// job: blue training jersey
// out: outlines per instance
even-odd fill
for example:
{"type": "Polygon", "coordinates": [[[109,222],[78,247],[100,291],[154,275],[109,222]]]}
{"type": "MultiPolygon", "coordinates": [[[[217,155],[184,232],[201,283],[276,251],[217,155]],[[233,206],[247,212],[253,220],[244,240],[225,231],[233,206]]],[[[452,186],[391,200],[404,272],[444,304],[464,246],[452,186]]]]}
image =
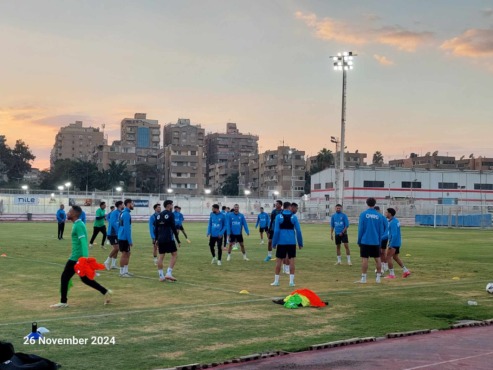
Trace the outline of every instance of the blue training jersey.
{"type": "Polygon", "coordinates": [[[301,230],[299,222],[296,216],[290,210],[284,210],[276,216],[274,228],[274,232],[272,242],[272,246],[275,247],[278,245],[295,245],[297,244],[301,247],[303,247],[303,242],[301,230]]]}
{"type": "Polygon", "coordinates": [[[217,213],[211,212],[208,224],[207,233],[207,235],[209,235],[212,237],[217,237],[221,236],[222,237],[227,229],[226,215],[222,213],[217,213]]]}
{"type": "Polygon", "coordinates": [[[260,227],[261,228],[265,228],[263,229],[269,228],[270,222],[270,217],[266,212],[262,212],[260,213],[259,213],[255,227],[256,229],[259,225],[260,227]]]}
{"type": "Polygon", "coordinates": [[[183,213],[176,211],[173,212],[175,223],[176,226],[182,226],[184,219],[183,213]]]}
{"type": "Polygon", "coordinates": [[[242,233],[242,229],[243,227],[247,235],[249,235],[249,230],[244,216],[241,212],[237,214],[233,212],[229,214],[228,221],[228,234],[233,235],[239,235],[242,233]]]}
{"type": "Polygon", "coordinates": [[[118,236],[118,240],[124,240],[128,241],[129,244],[133,244],[132,239],[132,233],[131,218],[130,209],[126,208],[120,213],[119,221],[118,236]]]}
{"type": "Polygon", "coordinates": [[[349,226],[349,221],[347,215],[341,212],[337,212],[332,215],[330,223],[335,232],[338,235],[342,233],[345,228],[346,230],[349,226]]]}
{"type": "Polygon", "coordinates": [[[66,219],[66,214],[64,210],[60,209],[59,209],[56,214],[57,221],[60,223],[65,221],[66,219]]]}
{"type": "Polygon", "coordinates": [[[119,218],[121,211],[118,209],[114,209],[116,210],[112,211],[109,218],[108,233],[109,236],[116,236],[118,235],[119,223],[119,218]]]}
{"type": "Polygon", "coordinates": [[[148,223],[150,236],[152,240],[155,240],[155,227],[154,227],[157,215],[160,213],[156,212],[150,216],[148,223]]]}
{"type": "Polygon", "coordinates": [[[398,219],[394,217],[389,222],[388,234],[389,242],[389,247],[400,247],[401,245],[401,238],[400,223],[398,219]]]}
{"type": "Polygon", "coordinates": [[[372,208],[370,208],[360,214],[358,228],[358,245],[376,245],[380,246],[382,238],[385,232],[386,228],[386,222],[384,217],[377,211],[372,208]]]}

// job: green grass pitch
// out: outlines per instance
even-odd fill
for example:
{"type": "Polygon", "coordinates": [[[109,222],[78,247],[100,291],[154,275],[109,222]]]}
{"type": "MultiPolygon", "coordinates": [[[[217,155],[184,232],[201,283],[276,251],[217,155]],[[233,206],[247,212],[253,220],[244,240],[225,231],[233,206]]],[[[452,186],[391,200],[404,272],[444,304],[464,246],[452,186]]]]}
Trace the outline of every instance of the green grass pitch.
{"type": "MultiPolygon", "coordinates": [[[[60,363],[66,368],[91,370],[108,368],[145,369],[161,368],[192,363],[211,363],[253,353],[278,350],[297,351],[314,344],[357,337],[378,336],[393,332],[446,327],[462,319],[488,320],[493,317],[493,296],[485,292],[486,283],[492,280],[493,231],[419,228],[403,228],[402,258],[413,275],[402,280],[400,268],[395,269],[399,279],[374,283],[374,263],[370,261],[368,285],[353,284],[360,276],[359,250],[355,243],[357,226],[350,227],[349,234],[353,266],[335,266],[335,247],[330,240],[328,225],[302,224],[305,248],[299,252],[296,264],[296,288],[310,288],[329,302],[330,306],[322,309],[307,308],[291,310],[272,303],[272,299],[287,296],[294,289],[288,287],[288,275],[281,275],[281,287],[270,287],[274,274],[274,262],[263,262],[266,252],[266,244],[260,246],[258,232],[250,224],[252,234],[245,238],[249,262],[243,261],[239,252],[234,252],[231,263],[223,257],[223,266],[212,265],[206,234],[206,224],[188,222],[185,226],[192,244],[182,244],[173,275],[179,280],[175,283],[160,283],[152,258],[152,252],[146,223],[134,223],[134,246],[129,269],[137,276],[132,279],[120,279],[117,270],[103,271],[97,281],[114,291],[113,303],[104,307],[102,295],[82,284],[76,275],[69,296],[69,308],[59,310],[49,309],[50,305],[59,302],[59,276],[70,253],[70,224],[66,225],[65,240],[57,241],[55,223],[1,223],[0,229],[0,280],[0,339],[12,342],[16,351],[41,355],[60,363]],[[85,345],[24,344],[23,337],[29,333],[34,320],[51,331],[46,338],[89,338],[85,345]],[[114,338],[115,344],[90,344],[91,337],[114,338]],[[477,300],[478,306],[467,306],[467,300],[477,300]],[[245,289],[251,294],[239,294],[245,289]]],[[[103,263],[108,252],[97,246],[89,253],[103,263]]],[[[92,224],[88,224],[88,233],[92,233],[92,224]]]]}

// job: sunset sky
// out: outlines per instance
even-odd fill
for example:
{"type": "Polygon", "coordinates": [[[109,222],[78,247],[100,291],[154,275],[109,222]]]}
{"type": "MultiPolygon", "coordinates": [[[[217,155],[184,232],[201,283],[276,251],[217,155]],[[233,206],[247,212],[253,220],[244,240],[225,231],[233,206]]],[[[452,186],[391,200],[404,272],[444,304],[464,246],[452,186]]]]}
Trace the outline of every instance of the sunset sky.
{"type": "Polygon", "coordinates": [[[118,138],[121,119],[143,111],[163,125],[184,117],[201,124],[208,132],[225,131],[226,122],[236,122],[241,132],[259,134],[261,151],[274,148],[283,142],[314,155],[323,147],[335,150],[329,136],[340,136],[342,73],[333,71],[330,56],[345,50],[356,52],[355,69],[348,73],[346,140],[349,151],[368,152],[369,162],[375,150],[381,150],[386,160],[405,157],[411,152],[422,154],[431,151],[457,156],[472,154],[493,157],[493,2],[476,0],[345,0],[288,0],[156,1],[0,0],[0,134],[6,135],[8,144],[13,145],[16,139],[23,139],[37,156],[34,167],[49,167],[49,155],[58,128],[80,119],[86,126],[106,126],[109,142],[118,138]]]}

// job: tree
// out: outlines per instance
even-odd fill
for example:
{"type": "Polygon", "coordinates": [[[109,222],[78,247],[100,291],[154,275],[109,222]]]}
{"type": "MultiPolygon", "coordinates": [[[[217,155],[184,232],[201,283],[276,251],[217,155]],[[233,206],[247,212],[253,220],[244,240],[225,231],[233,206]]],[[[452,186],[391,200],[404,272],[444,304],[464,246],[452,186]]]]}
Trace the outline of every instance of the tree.
{"type": "Polygon", "coordinates": [[[376,151],[373,155],[372,164],[377,165],[382,165],[384,163],[384,159],[383,155],[380,151],[376,151]]]}
{"type": "Polygon", "coordinates": [[[143,193],[153,193],[158,192],[157,179],[158,174],[157,173],[157,169],[156,165],[152,165],[147,163],[140,163],[136,165],[136,184],[137,190],[143,193]]]}
{"type": "Polygon", "coordinates": [[[0,167],[3,168],[2,172],[10,179],[21,180],[27,172],[29,172],[31,168],[30,162],[36,158],[30,150],[28,145],[22,140],[17,140],[15,144],[14,148],[10,148],[3,140],[0,146],[0,156],[2,164],[0,167]]]}
{"type": "Polygon", "coordinates": [[[333,154],[330,149],[323,148],[323,149],[319,151],[316,157],[316,164],[311,168],[310,173],[311,174],[318,172],[319,172],[334,165],[334,158],[333,154]]]}
{"type": "Polygon", "coordinates": [[[239,194],[239,174],[240,173],[236,172],[227,177],[222,187],[221,191],[222,195],[231,196],[238,196],[239,194]]]}
{"type": "Polygon", "coordinates": [[[311,174],[307,171],[305,171],[305,179],[304,190],[305,194],[310,194],[311,192],[311,174]]]}
{"type": "Polygon", "coordinates": [[[118,162],[112,161],[109,165],[108,169],[101,172],[99,176],[98,187],[102,189],[110,189],[114,187],[119,185],[123,182],[128,188],[130,182],[131,176],[130,172],[128,170],[126,161],[118,162]]]}

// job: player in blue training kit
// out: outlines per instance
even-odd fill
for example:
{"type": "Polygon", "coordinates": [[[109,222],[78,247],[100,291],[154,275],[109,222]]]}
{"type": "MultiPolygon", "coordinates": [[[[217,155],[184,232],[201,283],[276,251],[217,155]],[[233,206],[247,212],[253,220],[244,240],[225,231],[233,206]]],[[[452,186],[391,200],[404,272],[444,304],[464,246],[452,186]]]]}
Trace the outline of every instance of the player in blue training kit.
{"type": "Polygon", "coordinates": [[[280,200],[276,200],[273,211],[271,213],[270,218],[270,222],[268,234],[269,238],[268,245],[268,253],[265,259],[264,258],[264,262],[269,262],[272,258],[272,242],[274,227],[275,220],[276,216],[282,212],[283,202],[280,200]]]}
{"type": "Polygon", "coordinates": [[[402,277],[407,278],[411,273],[404,265],[399,256],[400,252],[401,242],[400,221],[395,217],[396,211],[392,208],[388,208],[386,215],[389,221],[388,234],[389,243],[388,244],[387,261],[389,269],[389,274],[385,279],[395,279],[395,274],[393,266],[393,260],[395,260],[399,266],[403,269],[403,273],[402,277]]]}
{"type": "Polygon", "coordinates": [[[119,247],[119,251],[123,253],[120,259],[120,277],[129,278],[134,275],[128,271],[128,267],[131,251],[133,245],[132,234],[132,229],[131,214],[130,214],[134,207],[134,202],[130,199],[125,199],[124,204],[124,208],[119,216],[118,239],[119,247]]]}
{"type": "Polygon", "coordinates": [[[167,199],[163,204],[164,210],[157,217],[155,225],[155,231],[156,243],[158,246],[159,255],[158,262],[158,272],[160,281],[168,281],[173,282],[177,280],[171,275],[177,259],[177,248],[176,243],[178,243],[178,247],[180,247],[180,241],[178,235],[178,231],[176,227],[176,221],[174,218],[174,212],[172,212],[173,206],[173,201],[167,199]],[[163,261],[166,253],[171,254],[169,265],[167,269],[166,275],[164,275],[163,268],[163,261]]]}
{"type": "Polygon", "coordinates": [[[62,240],[65,226],[66,218],[66,213],[64,210],[64,206],[65,205],[61,204],[59,209],[56,214],[56,217],[58,225],[58,240],[62,240]]]}
{"type": "Polygon", "coordinates": [[[259,229],[260,237],[261,241],[260,244],[264,244],[263,234],[268,231],[270,224],[270,219],[269,215],[265,212],[263,207],[260,207],[260,212],[257,218],[257,222],[256,223],[255,228],[260,227],[259,229]]]}
{"type": "Polygon", "coordinates": [[[215,203],[212,207],[212,211],[210,215],[207,231],[207,237],[210,237],[209,241],[209,245],[212,256],[211,264],[217,263],[218,267],[222,264],[221,260],[222,256],[222,239],[227,228],[226,215],[219,211],[219,205],[215,203]],[[215,253],[215,245],[217,245],[218,252],[217,259],[215,253]]]}
{"type": "Polygon", "coordinates": [[[290,275],[289,287],[294,287],[296,247],[298,243],[299,249],[303,248],[303,241],[299,222],[296,216],[290,211],[290,202],[285,202],[283,205],[283,209],[282,213],[276,216],[272,244],[276,251],[276,257],[275,278],[271,286],[279,286],[279,277],[283,260],[287,257],[289,259],[290,275]]]}
{"type": "Polygon", "coordinates": [[[239,205],[235,203],[234,208],[232,213],[231,211],[227,220],[229,224],[227,224],[229,239],[229,245],[228,252],[227,261],[231,261],[231,255],[232,247],[234,243],[239,243],[244,260],[246,261],[250,260],[247,257],[243,240],[242,229],[244,229],[247,235],[249,235],[249,231],[247,223],[245,218],[243,214],[239,213],[239,205]]]}
{"type": "MultiPolygon", "coordinates": [[[[221,213],[224,214],[226,222],[226,224],[228,223],[227,219],[229,215],[230,209],[230,207],[222,206],[221,213]]],[[[226,229],[223,236],[223,249],[226,250],[227,248],[228,236],[227,227],[226,229]]]]}
{"type": "Polygon", "coordinates": [[[104,264],[108,271],[112,269],[118,269],[118,267],[116,266],[119,249],[118,236],[119,221],[119,217],[123,209],[123,202],[118,200],[115,204],[115,208],[110,214],[108,218],[108,233],[107,237],[109,241],[112,248],[104,264]]]}
{"type": "Polygon", "coordinates": [[[157,247],[155,233],[155,224],[157,216],[161,213],[161,206],[158,202],[153,206],[154,212],[150,217],[148,221],[149,231],[152,242],[153,248],[153,255],[154,265],[157,265],[158,260],[157,253],[157,247]]]}
{"type": "Polygon", "coordinates": [[[375,198],[368,198],[366,202],[368,209],[360,214],[358,228],[358,244],[360,247],[360,255],[362,259],[362,271],[361,280],[357,281],[359,283],[366,283],[368,264],[368,258],[372,257],[375,259],[377,270],[376,283],[381,283],[381,269],[380,248],[382,237],[386,229],[384,217],[379,212],[374,209],[376,202],[375,198]]]}
{"type": "Polygon", "coordinates": [[[341,265],[341,243],[344,243],[345,251],[346,251],[347,263],[350,267],[352,265],[350,256],[350,252],[349,248],[347,231],[349,226],[349,222],[348,218],[346,214],[342,213],[342,205],[337,203],[336,208],[336,213],[332,215],[330,223],[331,225],[331,240],[334,240],[334,232],[335,230],[335,242],[336,246],[337,260],[336,265],[341,265]]]}
{"type": "Polygon", "coordinates": [[[177,230],[182,232],[186,239],[187,243],[191,243],[191,241],[189,240],[187,235],[184,229],[183,224],[184,220],[185,220],[183,215],[181,212],[181,207],[177,206],[174,207],[174,212],[173,212],[175,220],[175,225],[177,230]]]}

